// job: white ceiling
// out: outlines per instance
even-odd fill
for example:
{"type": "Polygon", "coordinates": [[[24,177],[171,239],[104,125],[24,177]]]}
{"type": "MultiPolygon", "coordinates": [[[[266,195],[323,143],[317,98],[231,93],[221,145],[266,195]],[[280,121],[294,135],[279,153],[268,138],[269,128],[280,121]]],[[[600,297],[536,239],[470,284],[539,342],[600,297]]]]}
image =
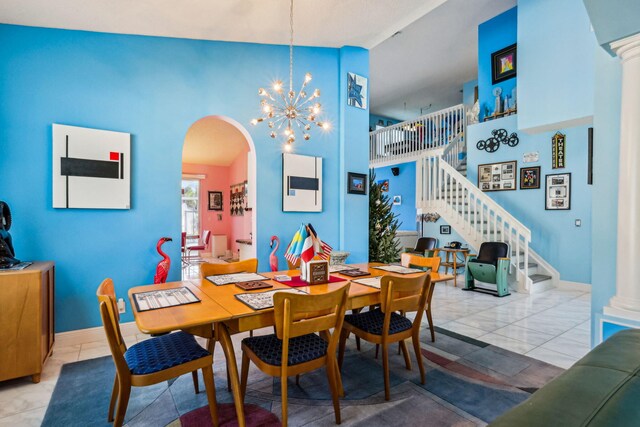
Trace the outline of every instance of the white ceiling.
{"type": "MultiPolygon", "coordinates": [[[[0,5],[0,23],[128,34],[136,34],[210,40],[236,41],[272,44],[289,44],[289,0],[1,0],[0,5]]],[[[384,40],[445,1],[440,0],[294,0],[294,15],[295,45],[339,47],[349,45],[370,48],[384,40]]]]}
{"type": "Polygon", "coordinates": [[[477,31],[478,25],[515,6],[517,0],[448,0],[442,5],[402,30],[401,34],[386,40],[372,49],[370,53],[370,108],[372,113],[404,120],[418,117],[421,108],[431,105],[431,108],[423,110],[423,115],[462,102],[461,90],[463,83],[477,78],[477,48],[478,44],[477,31]]]}
{"type": "Polygon", "coordinates": [[[243,134],[234,126],[220,119],[213,117],[206,117],[193,124],[186,134],[183,151],[183,163],[199,164],[221,166],[229,166],[241,153],[249,152],[249,146],[243,134]]]}

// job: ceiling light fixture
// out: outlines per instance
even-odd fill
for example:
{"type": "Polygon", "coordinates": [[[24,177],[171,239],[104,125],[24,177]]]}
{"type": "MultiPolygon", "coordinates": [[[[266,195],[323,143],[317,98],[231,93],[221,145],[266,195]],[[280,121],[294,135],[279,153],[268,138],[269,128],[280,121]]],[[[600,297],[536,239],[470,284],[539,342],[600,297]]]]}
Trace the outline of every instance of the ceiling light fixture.
{"type": "Polygon", "coordinates": [[[282,129],[286,141],[285,150],[290,151],[293,143],[296,139],[296,127],[301,130],[303,139],[308,141],[311,137],[309,132],[313,124],[325,130],[330,129],[330,123],[318,120],[321,110],[321,105],[317,100],[320,96],[320,90],[316,89],[308,96],[306,88],[312,77],[311,73],[306,73],[300,90],[297,94],[293,89],[293,0],[290,0],[290,33],[289,56],[289,90],[285,91],[282,81],[278,80],[272,84],[272,92],[264,88],[259,89],[258,94],[263,98],[260,103],[264,116],[250,121],[253,126],[267,120],[271,138],[275,138],[282,129]]]}

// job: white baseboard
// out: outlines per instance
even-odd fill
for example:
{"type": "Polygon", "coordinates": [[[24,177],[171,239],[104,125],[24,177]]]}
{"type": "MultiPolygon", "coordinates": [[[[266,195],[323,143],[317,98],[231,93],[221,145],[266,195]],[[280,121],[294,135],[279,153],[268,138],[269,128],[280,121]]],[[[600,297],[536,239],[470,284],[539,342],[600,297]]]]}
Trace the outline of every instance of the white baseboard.
{"type": "Polygon", "coordinates": [[[558,288],[562,289],[582,291],[583,292],[591,292],[591,284],[584,283],[580,282],[567,281],[563,280],[559,280],[558,284],[558,288]]]}
{"type": "MultiPolygon", "coordinates": [[[[58,333],[55,334],[56,345],[61,346],[66,346],[79,345],[92,342],[102,341],[106,343],[106,338],[104,330],[102,326],[76,330],[58,333]]],[[[141,333],[134,322],[120,323],[120,327],[123,337],[129,336],[141,333]]]]}

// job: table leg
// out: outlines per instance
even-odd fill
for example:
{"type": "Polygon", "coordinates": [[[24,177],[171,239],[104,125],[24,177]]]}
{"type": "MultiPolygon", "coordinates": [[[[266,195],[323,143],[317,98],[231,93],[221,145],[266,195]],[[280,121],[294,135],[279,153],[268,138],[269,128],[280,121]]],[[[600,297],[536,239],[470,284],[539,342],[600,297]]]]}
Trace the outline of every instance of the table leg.
{"type": "Polygon", "coordinates": [[[237,415],[238,425],[241,427],[245,427],[245,422],[243,400],[241,395],[238,371],[235,355],[231,338],[225,323],[218,323],[215,328],[217,332],[218,338],[225,355],[231,382],[231,388],[237,415]]]}
{"type": "Polygon", "coordinates": [[[446,253],[446,257],[445,261],[447,265],[445,267],[445,274],[449,274],[448,273],[449,266],[448,265],[450,256],[450,252],[448,250],[446,253]]]}
{"type": "Polygon", "coordinates": [[[457,287],[457,255],[454,251],[453,256],[453,267],[454,283],[454,287],[457,287]]]}

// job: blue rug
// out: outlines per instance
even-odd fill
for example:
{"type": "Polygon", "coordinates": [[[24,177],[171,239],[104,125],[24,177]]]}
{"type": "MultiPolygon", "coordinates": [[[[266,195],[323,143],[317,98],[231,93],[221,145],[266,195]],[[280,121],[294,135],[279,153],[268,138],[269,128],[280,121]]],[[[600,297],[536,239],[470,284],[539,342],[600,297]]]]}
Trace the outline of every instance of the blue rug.
{"type": "MultiPolygon", "coordinates": [[[[341,401],[342,422],[352,425],[380,426],[393,425],[473,426],[488,423],[504,412],[527,399],[530,394],[562,372],[560,368],[438,328],[435,344],[425,338],[422,344],[422,356],[427,370],[426,384],[420,384],[416,362],[412,354],[412,371],[406,370],[402,356],[397,354],[395,345],[390,352],[390,372],[391,400],[385,402],[381,358],[375,359],[373,346],[363,342],[363,351],[355,350],[354,339],[348,341],[343,370],[344,397],[341,401]]],[[[43,422],[43,426],[109,426],[107,412],[115,370],[111,356],[64,365],[43,422]]],[[[205,392],[195,395],[190,374],[152,387],[133,388],[125,422],[129,426],[185,426],[205,425],[210,420],[205,392]]],[[[289,425],[335,425],[328,383],[324,369],[301,376],[299,386],[293,377],[288,383],[289,425]]],[[[263,374],[256,369],[250,369],[246,402],[249,425],[273,425],[274,415],[280,418],[280,381],[263,374]]],[[[221,425],[236,425],[232,396],[227,390],[224,360],[218,351],[214,368],[221,425]]]]}

